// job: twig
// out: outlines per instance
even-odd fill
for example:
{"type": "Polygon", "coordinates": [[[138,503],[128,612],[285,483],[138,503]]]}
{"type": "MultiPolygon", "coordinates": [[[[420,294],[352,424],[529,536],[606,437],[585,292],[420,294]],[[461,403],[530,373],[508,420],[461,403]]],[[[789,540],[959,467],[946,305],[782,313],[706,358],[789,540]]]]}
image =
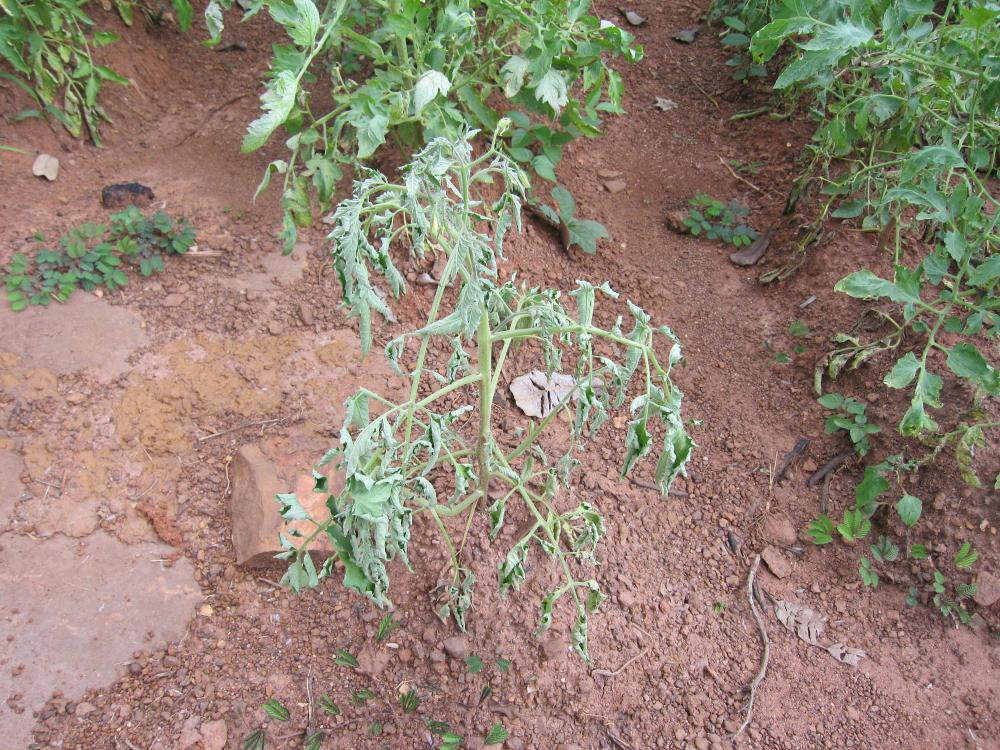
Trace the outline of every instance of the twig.
{"type": "Polygon", "coordinates": [[[248,91],[235,96],[211,109],[204,117],[196,128],[191,131],[175,144],[175,148],[179,147],[192,137],[199,133],[199,132],[215,114],[243,98],[251,95],[248,91]]]}
{"type": "Polygon", "coordinates": [[[691,75],[674,55],[668,45],[664,48],[682,73],[688,80],[691,84],[695,86],[704,97],[714,106],[716,110],[720,110],[720,105],[691,75]]]}
{"type": "Polygon", "coordinates": [[[753,183],[740,175],[719,155],[716,156],[722,164],[730,173],[734,178],[744,183],[760,194],[764,194],[764,191],[753,183]]]}
{"type": "Polygon", "coordinates": [[[807,482],[807,486],[814,487],[829,474],[831,474],[845,462],[854,455],[854,450],[850,449],[837,454],[810,476],[807,482]]]}
{"type": "Polygon", "coordinates": [[[306,682],[306,688],[308,704],[308,726],[312,727],[313,715],[313,704],[311,688],[311,682],[312,676],[310,667],[306,682]]]}
{"type": "Polygon", "coordinates": [[[758,553],[749,571],[747,585],[748,596],[751,612],[757,624],[763,644],[763,651],[760,668],[749,687],[749,697],[745,719],[739,728],[732,734],[733,740],[742,733],[750,723],[757,689],[766,674],[769,658],[769,640],[765,624],[757,608],[755,597],[755,577],[762,557],[758,553]]]}
{"type": "Polygon", "coordinates": [[[284,418],[275,418],[259,421],[246,423],[221,431],[204,436],[197,439],[199,443],[218,437],[222,436],[251,427],[262,426],[269,424],[280,422],[284,418]]]}
{"type": "Polygon", "coordinates": [[[227,457],[224,463],[224,467],[226,480],[226,487],[224,491],[224,497],[228,496],[231,486],[230,478],[229,473],[229,466],[232,460],[232,456],[227,457]]]}
{"type": "Polygon", "coordinates": [[[256,579],[273,587],[279,590],[283,590],[284,587],[279,583],[265,577],[257,576],[256,579]]]}
{"type": "Polygon", "coordinates": [[[157,484],[160,478],[155,476],[150,485],[136,497],[131,499],[131,502],[136,502],[149,493],[157,484]]]}
{"type": "Polygon", "coordinates": [[[637,660],[644,656],[648,652],[648,647],[630,658],[617,669],[613,671],[605,669],[595,669],[591,671],[591,676],[604,676],[611,677],[616,676],[637,660]]]}
{"type": "Polygon", "coordinates": [[[798,439],[793,447],[784,457],[774,476],[773,482],[776,483],[781,481],[785,473],[793,462],[802,454],[809,443],[808,439],[803,437],[798,439]]]}

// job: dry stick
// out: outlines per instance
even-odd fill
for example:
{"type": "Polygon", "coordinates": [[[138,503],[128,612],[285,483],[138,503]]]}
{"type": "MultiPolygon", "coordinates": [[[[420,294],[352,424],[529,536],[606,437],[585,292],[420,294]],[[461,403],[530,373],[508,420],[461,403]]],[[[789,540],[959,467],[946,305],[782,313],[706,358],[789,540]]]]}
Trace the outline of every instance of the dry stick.
{"type": "Polygon", "coordinates": [[[798,439],[792,449],[784,456],[781,464],[774,475],[773,479],[773,483],[780,482],[790,466],[804,451],[809,444],[809,440],[803,437],[798,439]]]}
{"type": "Polygon", "coordinates": [[[630,658],[617,669],[613,671],[605,669],[593,669],[590,676],[603,676],[612,677],[618,675],[634,662],[645,655],[648,651],[648,647],[630,658]]]}
{"type": "Polygon", "coordinates": [[[275,418],[254,422],[250,422],[205,436],[197,438],[198,443],[203,442],[213,438],[223,436],[241,430],[252,427],[259,426],[280,422],[284,418],[275,418]]]}
{"type": "Polygon", "coordinates": [[[758,627],[763,644],[763,652],[759,671],[749,686],[749,698],[746,717],[741,725],[732,735],[733,740],[740,735],[751,722],[753,709],[757,688],[764,678],[766,674],[769,658],[769,640],[764,622],[757,608],[754,596],[755,577],[762,557],[758,553],[749,571],[747,586],[748,598],[752,614],[758,627]]]}
{"type": "Polygon", "coordinates": [[[720,155],[716,155],[718,159],[734,178],[746,184],[760,194],[764,194],[764,191],[753,183],[743,177],[733,170],[733,169],[720,155]]]}
{"type": "Polygon", "coordinates": [[[682,73],[702,94],[718,111],[721,107],[716,100],[697,82],[673,54],[668,45],[664,48],[675,64],[682,73]]]}
{"type": "Polygon", "coordinates": [[[855,451],[850,449],[837,454],[810,476],[807,482],[807,486],[814,487],[828,475],[831,474],[845,462],[854,455],[855,451]]]}
{"type": "Polygon", "coordinates": [[[136,502],[149,493],[157,484],[159,480],[158,476],[154,478],[151,483],[147,489],[143,491],[137,496],[131,499],[131,502],[136,502]]]}
{"type": "Polygon", "coordinates": [[[236,95],[225,102],[211,109],[206,115],[195,129],[191,131],[175,144],[174,148],[179,147],[192,137],[199,133],[201,130],[215,114],[243,98],[250,96],[249,92],[236,95]]]}

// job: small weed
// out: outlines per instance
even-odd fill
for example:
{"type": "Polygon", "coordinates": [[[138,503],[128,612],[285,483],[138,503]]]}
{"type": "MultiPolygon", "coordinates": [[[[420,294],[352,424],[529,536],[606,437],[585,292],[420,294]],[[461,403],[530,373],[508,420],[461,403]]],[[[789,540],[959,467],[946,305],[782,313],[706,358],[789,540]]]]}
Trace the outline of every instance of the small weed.
{"type": "Polygon", "coordinates": [[[375,635],[376,641],[381,643],[399,626],[400,622],[394,619],[391,614],[386,614],[381,620],[375,635]]]}
{"type": "Polygon", "coordinates": [[[399,699],[399,703],[404,713],[412,713],[419,707],[421,700],[416,690],[412,688],[405,693],[401,695],[399,699]]]}
{"type": "Polygon", "coordinates": [[[303,750],[320,750],[323,742],[326,737],[326,733],[322,731],[316,731],[308,736],[303,747],[303,750]]]}
{"type": "Polygon", "coordinates": [[[765,166],[765,162],[757,161],[747,163],[737,159],[730,159],[729,164],[736,172],[749,175],[755,175],[759,174],[763,166],[765,166]]]}
{"type": "Polygon", "coordinates": [[[507,673],[512,663],[510,660],[503,658],[498,658],[495,663],[498,670],[503,673],[507,673]]]}
{"type": "Polygon", "coordinates": [[[273,698],[263,702],[262,707],[266,714],[272,718],[283,722],[288,721],[290,717],[290,711],[278,700],[273,698]]]}
{"type": "Polygon", "coordinates": [[[376,720],[371,723],[368,728],[368,734],[373,737],[378,737],[382,735],[383,731],[383,726],[381,722],[376,720]]]}
{"type": "Polygon", "coordinates": [[[325,694],[319,699],[318,704],[321,710],[328,715],[333,716],[337,716],[341,714],[341,710],[339,707],[328,694],[325,694]]]}
{"type": "Polygon", "coordinates": [[[349,652],[343,649],[337,649],[334,665],[351,668],[357,668],[359,664],[356,658],[349,652]]]}
{"type": "Polygon", "coordinates": [[[482,671],[484,667],[484,663],[480,657],[476,655],[471,655],[465,659],[469,674],[476,674],[482,671]]]}
{"type": "Polygon", "coordinates": [[[245,737],[242,744],[242,750],[264,750],[266,742],[266,733],[262,730],[256,730],[245,737]]]}
{"type": "Polygon", "coordinates": [[[43,247],[32,259],[23,253],[15,253],[5,270],[4,282],[10,307],[17,312],[31,305],[48,305],[54,300],[63,302],[78,288],[91,290],[101,286],[113,291],[128,284],[123,262],[133,266],[145,277],[164,269],[163,256],[186,253],[194,243],[195,230],[182,220],[178,223],[160,210],[148,219],[133,205],[124,211],[111,216],[109,225],[85,223],[71,230],[52,247],[43,247]]]}
{"type": "Polygon", "coordinates": [[[725,611],[726,607],[725,603],[721,601],[716,601],[713,605],[713,610],[714,614],[718,615],[722,615],[725,611]]]}
{"type": "Polygon", "coordinates": [[[683,223],[688,227],[692,235],[699,236],[704,235],[707,239],[720,240],[738,247],[750,245],[758,235],[745,221],[750,211],[734,200],[726,203],[700,193],[689,201],[690,209],[683,223]]]}
{"type": "Polygon", "coordinates": [[[844,511],[844,520],[836,527],[845,542],[852,543],[865,538],[871,529],[871,523],[869,519],[863,515],[861,511],[856,509],[850,509],[844,511]]]}
{"type": "Polygon", "coordinates": [[[847,398],[835,393],[828,393],[816,400],[824,408],[838,412],[826,418],[825,430],[829,435],[841,430],[847,433],[858,455],[863,457],[871,451],[870,435],[880,432],[880,427],[868,421],[866,414],[866,405],[853,398],[847,398]]]}
{"type": "Polygon", "coordinates": [[[509,736],[509,732],[504,728],[502,724],[498,723],[493,725],[486,735],[484,742],[485,745],[493,745],[503,743],[509,736]]]}
{"type": "Polygon", "coordinates": [[[375,697],[375,695],[369,688],[362,688],[353,691],[351,695],[351,701],[354,706],[359,707],[364,706],[367,702],[369,700],[375,697]]]}

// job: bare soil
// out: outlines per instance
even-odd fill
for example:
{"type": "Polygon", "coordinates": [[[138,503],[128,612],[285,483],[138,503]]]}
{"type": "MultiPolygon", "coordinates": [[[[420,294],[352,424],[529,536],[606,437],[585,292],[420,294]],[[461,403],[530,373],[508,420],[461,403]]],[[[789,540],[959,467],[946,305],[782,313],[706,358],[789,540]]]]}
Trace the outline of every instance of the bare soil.
{"type": "MultiPolygon", "coordinates": [[[[199,33],[134,28],[106,52],[108,61],[137,85],[108,92],[106,104],[115,121],[99,151],[33,120],[4,126],[2,142],[59,156],[63,166],[56,183],[31,177],[31,158],[0,152],[4,188],[0,195],[0,260],[30,248],[36,231],[53,237],[82,221],[101,221],[100,189],[134,180],[151,187],[168,211],[188,217],[198,229],[198,249],[217,252],[172,260],[157,278],[138,278],[100,304],[122,315],[77,320],[79,332],[111,361],[60,365],[59,349],[33,342],[27,319],[7,313],[0,320],[0,467],[23,465],[15,478],[0,477],[0,555],[55,536],[107,534],[125,545],[166,541],[184,558],[203,594],[182,638],[140,638],[114,680],[93,680],[85,693],[44,673],[55,669],[68,655],[51,648],[51,670],[36,670],[53,692],[43,704],[26,706],[23,693],[0,703],[0,728],[34,714],[31,748],[179,749],[218,747],[220,719],[226,726],[225,748],[238,748],[247,733],[266,725],[272,747],[301,747],[306,728],[328,731],[325,748],[420,748],[433,746],[426,718],[447,722],[477,746],[494,722],[512,731],[505,748],[1000,748],[1000,665],[997,607],[978,611],[971,627],[953,627],[929,607],[907,608],[904,602],[908,571],[872,592],[859,584],[856,549],[810,544],[802,531],[824,502],[834,515],[850,504],[863,467],[848,461],[825,488],[805,485],[810,472],[845,447],[822,432],[823,413],[810,387],[814,362],[826,351],[828,335],[852,327],[863,307],[831,290],[852,269],[886,269],[875,239],[836,223],[796,275],[780,286],[762,287],[757,274],[786,260],[805,215],[782,218],[785,195],[812,126],[805,113],[783,120],[729,117],[768,102],[766,86],[731,82],[724,53],[709,28],[692,45],[671,39],[676,30],[698,23],[698,6],[637,0],[630,6],[649,20],[637,32],[646,60],[625,71],[627,116],[608,122],[604,138],[573,144],[559,170],[585,215],[600,220],[612,235],[595,256],[564,252],[551,230],[529,222],[525,235],[513,239],[506,271],[568,290],[580,278],[610,282],[673,328],[684,344],[685,365],[676,375],[698,447],[687,478],[665,499],[639,483],[616,478],[624,433],[620,419],[593,447],[569,501],[585,499],[599,507],[608,522],[596,576],[611,598],[591,622],[592,669],[570,653],[565,617],[540,641],[533,636],[539,596],[554,579],[544,560],[536,558],[523,592],[501,600],[493,582],[505,539],[489,545],[481,519],[472,527],[479,587],[467,637],[433,615],[433,591],[445,557],[430,527],[416,525],[411,555],[416,569],[393,569],[395,616],[402,622],[384,645],[373,645],[380,612],[334,583],[296,597],[273,584],[281,570],[260,572],[235,566],[229,531],[229,464],[240,445],[297,433],[331,440],[344,377],[366,378],[354,354],[328,348],[335,332],[352,326],[334,301],[340,297],[321,226],[303,233],[302,243],[290,259],[277,259],[275,192],[250,198],[279,141],[250,156],[237,155],[244,125],[254,117],[273,32],[264,18],[226,30],[246,51],[213,51],[199,45],[199,33]],[[769,616],[770,664],[749,726],[735,741],[729,738],[746,714],[746,688],[760,667],[761,639],[746,598],[750,561],[767,545],[776,545],[778,578],[764,565],[758,579],[770,596],[809,606],[827,618],[829,636],[868,653],[854,669],[807,645],[769,616]],[[664,219],[698,192],[742,200],[759,232],[776,224],[775,243],[759,267],[739,268],[728,260],[729,249],[672,231],[664,219]],[[805,436],[807,450],[777,484],[769,475],[793,445],[805,436]],[[266,719],[261,702],[276,697],[292,710],[286,723],[266,719]],[[739,181],[726,167],[728,161],[764,162],[760,171],[739,181]],[[413,686],[424,700],[414,713],[403,713],[398,695],[413,686]],[[334,666],[337,648],[362,656],[362,670],[334,666]],[[329,693],[343,712],[327,717],[314,702],[329,693]],[[487,668],[473,675],[459,655],[480,655],[487,668]],[[363,707],[351,705],[351,691],[368,688],[375,694],[363,707]],[[801,318],[811,333],[802,339],[789,335],[789,323],[801,318]],[[660,112],[652,104],[663,96],[679,106],[660,112]],[[614,194],[603,186],[610,178],[627,186],[614,194]],[[788,352],[792,362],[779,364],[773,351],[788,352]]],[[[966,539],[980,552],[979,570],[998,572],[997,494],[963,485],[948,454],[910,482],[910,492],[926,499],[921,534],[950,550],[966,539]]],[[[845,378],[837,389],[868,398],[870,414],[883,426],[875,457],[904,451],[892,428],[906,406],[879,382],[887,361],[876,361],[845,378]]],[[[418,324],[432,292],[417,285],[399,307],[400,322],[379,332],[385,338],[418,324]]],[[[21,675],[26,657],[14,640],[0,653],[0,669],[21,675]]],[[[15,88],[0,88],[0,108],[13,113],[25,106],[15,88]]],[[[497,404],[504,429],[523,422],[513,406],[497,404]]],[[[42,576],[66,574],[42,554],[35,568],[42,576]]],[[[0,602],[4,622],[15,622],[21,600],[0,602]]],[[[995,476],[1000,464],[995,446],[983,458],[995,476]]],[[[85,590],[78,593],[82,617],[91,605],[85,590]]],[[[969,396],[948,385],[956,403],[969,396]]]]}

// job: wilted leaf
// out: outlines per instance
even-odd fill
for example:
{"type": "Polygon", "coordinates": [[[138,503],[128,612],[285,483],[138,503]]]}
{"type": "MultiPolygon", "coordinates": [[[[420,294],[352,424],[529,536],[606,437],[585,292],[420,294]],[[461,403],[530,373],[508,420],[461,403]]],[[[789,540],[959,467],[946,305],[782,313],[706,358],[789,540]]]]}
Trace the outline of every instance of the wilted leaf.
{"type": "Polygon", "coordinates": [[[33,164],[32,171],[35,176],[44,177],[50,181],[55,181],[59,173],[60,164],[58,158],[43,153],[38,155],[33,164]]]}
{"type": "MultiPolygon", "coordinates": [[[[573,376],[561,373],[553,373],[551,378],[541,371],[535,370],[527,374],[516,377],[511,381],[510,390],[518,407],[529,417],[543,418],[553,411],[556,407],[577,386],[573,376]]],[[[578,391],[572,395],[574,400],[578,397],[578,391]]]]}
{"type": "Polygon", "coordinates": [[[827,651],[836,659],[841,662],[853,666],[858,666],[860,660],[866,656],[866,652],[860,649],[847,646],[841,643],[835,643],[827,647],[827,651]]]}
{"type": "Polygon", "coordinates": [[[678,104],[673,100],[666,98],[657,96],[655,99],[654,107],[662,111],[669,111],[677,108],[678,104]]]}
{"type": "Polygon", "coordinates": [[[775,614],[778,620],[789,630],[797,634],[799,638],[811,645],[820,646],[819,639],[823,634],[825,627],[825,623],[821,615],[812,609],[802,605],[782,600],[775,600],[775,614]]]}
{"type": "Polygon", "coordinates": [[[694,42],[697,36],[699,30],[697,26],[676,31],[671,37],[676,41],[682,43],[689,44],[694,42]]]}

